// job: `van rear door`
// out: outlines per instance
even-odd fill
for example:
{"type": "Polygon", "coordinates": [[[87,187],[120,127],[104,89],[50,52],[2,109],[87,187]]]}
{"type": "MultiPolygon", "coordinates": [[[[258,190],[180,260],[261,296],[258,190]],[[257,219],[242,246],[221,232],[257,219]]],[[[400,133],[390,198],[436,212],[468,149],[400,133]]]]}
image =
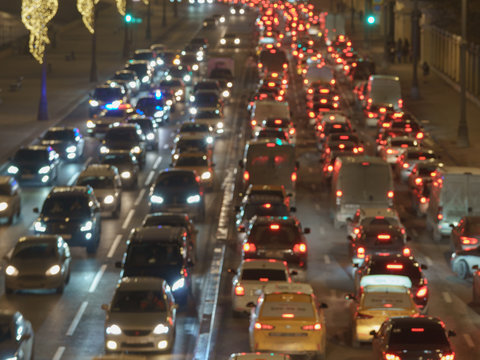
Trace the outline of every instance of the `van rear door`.
{"type": "Polygon", "coordinates": [[[467,209],[468,213],[475,214],[480,214],[480,176],[472,174],[468,176],[467,181],[468,182],[467,189],[468,196],[467,197],[468,204],[467,205],[467,209]]]}

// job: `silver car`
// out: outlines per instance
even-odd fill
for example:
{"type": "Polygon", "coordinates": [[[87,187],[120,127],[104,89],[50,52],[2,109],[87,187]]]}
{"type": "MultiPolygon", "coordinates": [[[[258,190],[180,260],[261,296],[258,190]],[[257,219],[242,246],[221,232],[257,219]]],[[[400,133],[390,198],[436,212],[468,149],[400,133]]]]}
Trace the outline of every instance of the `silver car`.
{"type": "Polygon", "coordinates": [[[20,312],[4,309],[0,311],[0,358],[4,359],[33,360],[34,356],[34,331],[30,321],[26,320],[20,312]]]}
{"type": "Polygon", "coordinates": [[[15,290],[34,289],[54,289],[58,293],[63,293],[65,285],[69,282],[70,276],[71,256],[69,247],[62,237],[57,235],[31,235],[20,238],[15,246],[4,258],[6,262],[4,270],[5,276],[5,294],[12,294],[15,290]]]}
{"type": "Polygon", "coordinates": [[[9,176],[0,176],[0,218],[6,218],[9,225],[13,223],[14,216],[17,216],[17,220],[21,213],[20,188],[17,181],[13,177],[9,176]]]}
{"type": "Polygon", "coordinates": [[[126,352],[130,351],[141,352],[162,352],[171,350],[175,340],[176,314],[177,306],[169,286],[166,281],[160,278],[146,277],[124,277],[118,284],[110,305],[105,304],[101,307],[106,311],[105,330],[105,352],[126,352]]]}

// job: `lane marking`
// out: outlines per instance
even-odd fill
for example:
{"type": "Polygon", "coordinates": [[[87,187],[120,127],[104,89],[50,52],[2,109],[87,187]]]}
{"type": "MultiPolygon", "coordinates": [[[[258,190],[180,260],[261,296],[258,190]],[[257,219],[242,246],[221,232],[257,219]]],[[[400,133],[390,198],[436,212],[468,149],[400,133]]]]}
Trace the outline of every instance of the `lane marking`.
{"type": "Polygon", "coordinates": [[[475,346],[475,345],[472,338],[469,334],[465,333],[464,335],[463,333],[463,336],[465,340],[465,341],[470,348],[474,348],[475,346]]]}
{"type": "Polygon", "coordinates": [[[67,183],[67,186],[72,186],[77,179],[79,174],[80,173],[77,173],[75,174],[71,177],[67,183]]]}
{"type": "Polygon", "coordinates": [[[130,222],[133,217],[134,213],[134,210],[132,209],[130,209],[122,225],[122,229],[126,229],[129,225],[130,222]]]}
{"type": "Polygon", "coordinates": [[[89,293],[93,293],[96,289],[100,280],[104,273],[106,269],[107,265],[105,264],[103,264],[98,271],[95,276],[89,289],[89,293]]]}
{"type": "Polygon", "coordinates": [[[81,305],[74,318],[71,324],[66,333],[66,336],[72,336],[74,333],[80,321],[82,316],[85,311],[88,304],[88,301],[84,301],[81,305]]]}
{"type": "Polygon", "coordinates": [[[161,162],[162,158],[160,155],[155,161],[152,168],[156,171],[159,166],[161,162]]]}
{"type": "Polygon", "coordinates": [[[53,357],[52,356],[52,360],[60,360],[62,358],[63,354],[64,353],[66,349],[65,346],[61,346],[59,347],[58,347],[53,357]]]}
{"type": "Polygon", "coordinates": [[[145,195],[146,189],[144,188],[142,188],[139,193],[134,203],[135,206],[138,206],[142,200],[144,195],[145,195]]]}
{"type": "Polygon", "coordinates": [[[169,145],[168,144],[164,144],[163,149],[168,149],[169,145]]]}
{"type": "Polygon", "coordinates": [[[331,263],[330,257],[328,255],[324,255],[324,260],[326,265],[327,263],[327,265],[331,263]]]}
{"type": "Polygon", "coordinates": [[[86,167],[93,161],[93,157],[88,157],[86,161],[85,162],[84,166],[86,167]]]}
{"type": "Polygon", "coordinates": [[[427,266],[433,266],[433,262],[431,258],[429,256],[425,256],[425,259],[427,266]]]}
{"type": "Polygon", "coordinates": [[[148,187],[148,186],[152,181],[155,174],[156,173],[152,170],[151,170],[148,175],[145,181],[144,186],[147,187],[148,187]]]}
{"type": "Polygon", "coordinates": [[[111,246],[107,255],[107,258],[112,258],[122,238],[122,236],[121,234],[117,234],[111,246]]]}
{"type": "Polygon", "coordinates": [[[452,299],[449,293],[447,292],[442,292],[442,296],[443,296],[445,302],[450,303],[452,303],[452,299]]]}

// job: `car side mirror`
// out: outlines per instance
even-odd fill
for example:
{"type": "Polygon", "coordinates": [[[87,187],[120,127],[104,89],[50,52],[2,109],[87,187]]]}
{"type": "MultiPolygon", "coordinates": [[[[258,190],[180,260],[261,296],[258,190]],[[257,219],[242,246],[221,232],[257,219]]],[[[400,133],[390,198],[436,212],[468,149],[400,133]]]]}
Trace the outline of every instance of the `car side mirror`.
{"type": "Polygon", "coordinates": [[[107,311],[109,310],[109,305],[107,304],[102,304],[101,307],[102,310],[107,311]]]}
{"type": "Polygon", "coordinates": [[[322,302],[319,306],[320,309],[324,309],[328,308],[328,305],[327,304],[322,302]]]}
{"type": "Polygon", "coordinates": [[[121,261],[117,261],[116,263],[115,261],[115,267],[118,268],[122,268],[122,262],[121,261]]]}
{"type": "Polygon", "coordinates": [[[255,308],[256,306],[256,304],[252,302],[249,302],[245,305],[249,308],[255,308]]]}
{"type": "Polygon", "coordinates": [[[375,339],[377,336],[377,332],[375,330],[371,330],[369,334],[373,336],[375,339]]]}
{"type": "Polygon", "coordinates": [[[243,168],[244,164],[243,166],[243,160],[239,160],[238,165],[240,168],[243,168]]]}
{"type": "Polygon", "coordinates": [[[310,234],[311,230],[309,227],[305,227],[307,228],[304,228],[304,234],[310,234]]]}
{"type": "Polygon", "coordinates": [[[235,275],[237,274],[237,271],[236,270],[232,268],[228,268],[227,271],[229,273],[235,275]]]}
{"type": "Polygon", "coordinates": [[[454,337],[456,336],[456,332],[453,330],[448,330],[447,335],[449,337],[454,337]]]}
{"type": "Polygon", "coordinates": [[[448,225],[450,226],[449,227],[453,229],[454,227],[455,229],[455,225],[452,223],[448,225]]]}
{"type": "Polygon", "coordinates": [[[290,272],[290,276],[294,276],[298,275],[298,271],[295,270],[291,270],[290,272]]]}
{"type": "Polygon", "coordinates": [[[428,268],[428,266],[424,264],[421,264],[420,267],[422,270],[427,270],[428,268]]]}
{"type": "Polygon", "coordinates": [[[296,212],[297,211],[296,207],[290,207],[290,211],[292,212],[296,212]]]}
{"type": "Polygon", "coordinates": [[[345,294],[344,298],[347,300],[354,300],[356,299],[354,295],[350,293],[346,294],[345,294]]]}
{"type": "Polygon", "coordinates": [[[33,207],[33,212],[37,214],[39,213],[39,209],[40,208],[36,207],[34,209],[33,207]]]}
{"type": "Polygon", "coordinates": [[[237,229],[238,232],[243,233],[246,231],[245,226],[243,225],[239,225],[237,229]]]}
{"type": "Polygon", "coordinates": [[[31,334],[23,334],[20,339],[20,342],[28,340],[31,338],[31,334]]]}
{"type": "Polygon", "coordinates": [[[349,235],[348,237],[347,235],[347,240],[352,241],[354,241],[353,237],[349,235]]]}

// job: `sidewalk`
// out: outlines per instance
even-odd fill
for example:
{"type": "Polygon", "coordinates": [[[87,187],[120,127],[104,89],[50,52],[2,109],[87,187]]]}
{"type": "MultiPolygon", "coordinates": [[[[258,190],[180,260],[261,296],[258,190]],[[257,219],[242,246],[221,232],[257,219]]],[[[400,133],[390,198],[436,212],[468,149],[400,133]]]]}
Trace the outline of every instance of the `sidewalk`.
{"type": "MultiPolygon", "coordinates": [[[[6,161],[20,145],[29,143],[50,127],[62,120],[80,104],[88,98],[88,93],[97,84],[89,82],[91,55],[91,36],[85,27],[79,14],[77,20],[58,29],[57,48],[47,47],[47,63],[51,64],[51,71],[47,76],[47,95],[50,120],[42,122],[36,121],[40,90],[41,66],[28,54],[10,55],[0,58],[0,69],[4,69],[0,74],[0,142],[0,164],[6,161]],[[18,91],[10,91],[10,85],[20,76],[24,76],[23,85],[18,91]],[[75,60],[66,61],[66,55],[75,52],[75,60]]],[[[112,76],[115,71],[123,67],[122,51],[123,41],[123,21],[112,1],[110,5],[99,12],[97,26],[97,64],[99,84],[112,76]]],[[[183,21],[190,13],[185,6],[179,6],[179,18],[174,18],[172,5],[167,7],[167,27],[162,27],[162,7],[154,1],[152,5],[152,15],[151,19],[152,41],[147,43],[145,39],[145,21],[138,25],[135,31],[133,48],[149,47],[150,43],[159,42],[177,24],[183,21]]]]}
{"type": "MultiPolygon", "coordinates": [[[[460,93],[438,74],[430,68],[430,74],[424,79],[420,63],[417,71],[420,99],[414,100],[411,96],[411,91],[413,75],[413,67],[411,63],[393,64],[384,64],[384,45],[383,40],[374,40],[370,42],[370,46],[368,52],[364,48],[363,31],[357,31],[352,38],[354,46],[360,46],[361,53],[367,54],[375,60],[378,74],[389,74],[399,76],[406,109],[414,114],[419,120],[423,122],[426,130],[435,142],[443,161],[449,164],[480,167],[480,119],[480,107],[471,101],[467,99],[467,120],[469,132],[470,148],[460,148],[456,147],[457,129],[460,116],[460,93]]],[[[355,29],[361,29],[361,24],[356,22],[355,29]]]]}

